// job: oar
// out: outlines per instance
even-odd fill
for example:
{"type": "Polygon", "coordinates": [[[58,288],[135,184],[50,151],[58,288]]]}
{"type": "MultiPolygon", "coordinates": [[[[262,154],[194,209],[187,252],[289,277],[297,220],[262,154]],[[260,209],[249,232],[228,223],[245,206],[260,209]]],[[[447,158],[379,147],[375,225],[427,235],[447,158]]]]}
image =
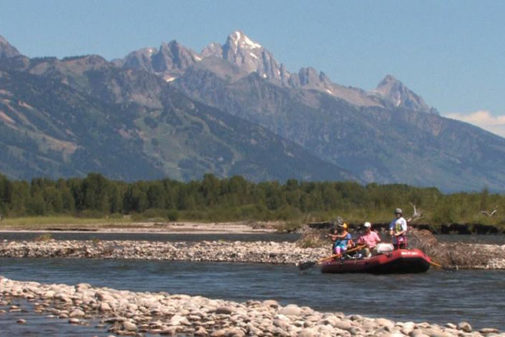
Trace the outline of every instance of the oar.
{"type": "Polygon", "coordinates": [[[341,256],[341,254],[333,254],[333,255],[320,259],[316,261],[311,261],[301,262],[297,263],[297,265],[300,270],[304,270],[312,267],[317,264],[324,263],[322,262],[328,261],[332,259],[337,258],[341,256]]]}
{"type": "Polygon", "coordinates": [[[340,256],[340,254],[335,254],[324,258],[317,261],[311,261],[301,262],[297,263],[298,268],[301,270],[309,269],[310,268],[317,264],[320,264],[321,262],[322,261],[329,260],[335,257],[340,256]]]}
{"type": "Polygon", "coordinates": [[[439,269],[448,270],[452,270],[452,268],[450,267],[444,266],[441,264],[432,260],[433,259],[429,258],[429,264],[439,269]]]}
{"type": "Polygon", "coordinates": [[[430,264],[438,268],[442,268],[444,267],[440,264],[435,262],[430,259],[430,261],[428,261],[430,264]]]}
{"type": "MultiPolygon", "coordinates": [[[[324,262],[330,261],[337,258],[341,257],[341,254],[333,254],[333,255],[326,257],[320,259],[316,261],[309,261],[298,263],[297,264],[297,265],[300,270],[304,270],[312,267],[315,265],[320,264],[324,262]]],[[[349,253],[359,250],[363,249],[367,245],[360,245],[345,251],[346,254],[349,253]]]]}

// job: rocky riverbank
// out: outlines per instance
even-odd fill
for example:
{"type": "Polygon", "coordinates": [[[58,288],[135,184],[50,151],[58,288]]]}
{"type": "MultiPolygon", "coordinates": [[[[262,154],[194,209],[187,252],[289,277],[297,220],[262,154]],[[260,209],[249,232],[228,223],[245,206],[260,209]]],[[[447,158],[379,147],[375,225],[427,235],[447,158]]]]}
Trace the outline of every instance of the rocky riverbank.
{"type": "MultiPolygon", "coordinates": [[[[93,287],[84,283],[73,286],[61,284],[43,284],[35,282],[24,282],[12,280],[0,276],[0,308],[0,314],[23,309],[13,303],[19,298],[28,300],[35,311],[65,320],[72,324],[88,324],[99,319],[99,327],[118,335],[131,335],[140,336],[146,333],[152,334],[219,337],[224,336],[297,336],[301,337],[322,336],[357,336],[420,337],[431,336],[452,337],[505,336],[494,328],[485,328],[475,332],[467,322],[448,323],[444,326],[429,323],[397,322],[382,318],[370,318],[357,315],[345,315],[339,312],[322,313],[312,309],[291,304],[283,306],[274,300],[259,301],[251,300],[243,303],[177,294],[140,292],[93,287]]],[[[21,320],[17,322],[23,324],[28,322],[21,320]]]]}
{"type": "MultiPolygon", "coordinates": [[[[316,261],[322,257],[329,255],[329,247],[321,248],[301,248],[297,243],[285,242],[256,241],[252,242],[234,241],[157,242],[153,241],[105,241],[95,240],[87,241],[55,240],[33,241],[9,241],[5,240],[0,243],[0,257],[54,257],[79,258],[132,259],[186,261],[261,263],[284,264],[294,264],[304,261],[316,261]]],[[[462,269],[505,269],[505,245],[473,244],[439,244],[430,246],[436,248],[426,252],[447,268],[462,269]]]]}
{"type": "Polygon", "coordinates": [[[316,260],[328,254],[329,248],[300,248],[295,243],[287,242],[256,241],[252,242],[234,241],[201,241],[191,242],[187,241],[169,242],[116,240],[112,241],[83,241],[61,240],[33,241],[4,241],[0,245],[0,257],[59,257],[82,258],[133,259],[183,261],[229,262],[288,264],[294,264],[300,261],[309,260],[316,260]]]}

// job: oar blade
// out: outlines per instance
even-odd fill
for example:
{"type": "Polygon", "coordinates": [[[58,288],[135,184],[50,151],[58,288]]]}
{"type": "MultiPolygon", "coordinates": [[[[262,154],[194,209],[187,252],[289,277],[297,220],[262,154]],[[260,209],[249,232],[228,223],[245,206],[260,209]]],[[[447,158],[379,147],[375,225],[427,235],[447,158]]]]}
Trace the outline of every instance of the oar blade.
{"type": "Polygon", "coordinates": [[[437,268],[442,269],[444,268],[443,265],[432,260],[427,261],[433,266],[437,268]]]}
{"type": "Polygon", "coordinates": [[[307,261],[305,262],[299,262],[297,265],[300,270],[305,270],[310,268],[316,265],[318,263],[315,261],[307,261]]]}

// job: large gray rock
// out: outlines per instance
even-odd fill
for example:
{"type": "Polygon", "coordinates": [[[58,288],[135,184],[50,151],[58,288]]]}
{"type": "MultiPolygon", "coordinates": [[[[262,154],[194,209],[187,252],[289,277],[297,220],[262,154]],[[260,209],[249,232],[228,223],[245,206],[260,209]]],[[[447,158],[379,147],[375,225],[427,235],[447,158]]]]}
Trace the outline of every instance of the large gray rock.
{"type": "Polygon", "coordinates": [[[302,310],[299,306],[292,304],[290,304],[284,307],[279,310],[279,313],[288,316],[297,316],[301,315],[302,311],[302,310]]]}
{"type": "Polygon", "coordinates": [[[69,315],[70,318],[77,318],[84,317],[85,315],[84,311],[83,311],[80,309],[76,309],[72,311],[69,315]]]}
{"type": "Polygon", "coordinates": [[[130,321],[125,321],[122,323],[124,330],[131,331],[137,331],[137,325],[130,321]]]}
{"type": "Polygon", "coordinates": [[[464,321],[458,324],[458,329],[459,329],[465,332],[472,332],[472,327],[468,322],[464,321]]]}

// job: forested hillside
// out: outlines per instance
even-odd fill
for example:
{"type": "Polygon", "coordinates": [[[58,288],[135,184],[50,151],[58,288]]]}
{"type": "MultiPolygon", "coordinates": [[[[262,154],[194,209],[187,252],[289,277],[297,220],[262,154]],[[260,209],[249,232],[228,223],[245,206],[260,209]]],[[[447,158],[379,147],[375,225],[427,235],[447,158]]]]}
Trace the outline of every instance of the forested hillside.
{"type": "Polygon", "coordinates": [[[505,207],[505,196],[490,193],[485,189],[478,193],[443,194],[435,188],[420,188],[397,184],[387,185],[368,184],[364,186],[354,182],[300,182],[296,180],[288,180],[284,183],[273,181],[257,183],[249,182],[239,175],[222,180],[209,173],[200,180],[185,182],[167,179],[129,183],[109,180],[99,174],[92,173],[83,178],[75,178],[64,180],[34,179],[30,181],[13,181],[0,175],[0,211],[4,216],[13,217],[36,215],[71,215],[93,217],[121,217],[125,215],[134,215],[144,218],[157,218],[169,220],[190,219],[209,221],[240,220],[287,220],[296,222],[325,221],[339,216],[350,222],[359,223],[363,221],[384,222],[390,220],[393,208],[402,207],[407,217],[411,213],[413,204],[422,215],[420,220],[433,226],[456,223],[487,224],[505,226],[503,211],[505,207]]]}

